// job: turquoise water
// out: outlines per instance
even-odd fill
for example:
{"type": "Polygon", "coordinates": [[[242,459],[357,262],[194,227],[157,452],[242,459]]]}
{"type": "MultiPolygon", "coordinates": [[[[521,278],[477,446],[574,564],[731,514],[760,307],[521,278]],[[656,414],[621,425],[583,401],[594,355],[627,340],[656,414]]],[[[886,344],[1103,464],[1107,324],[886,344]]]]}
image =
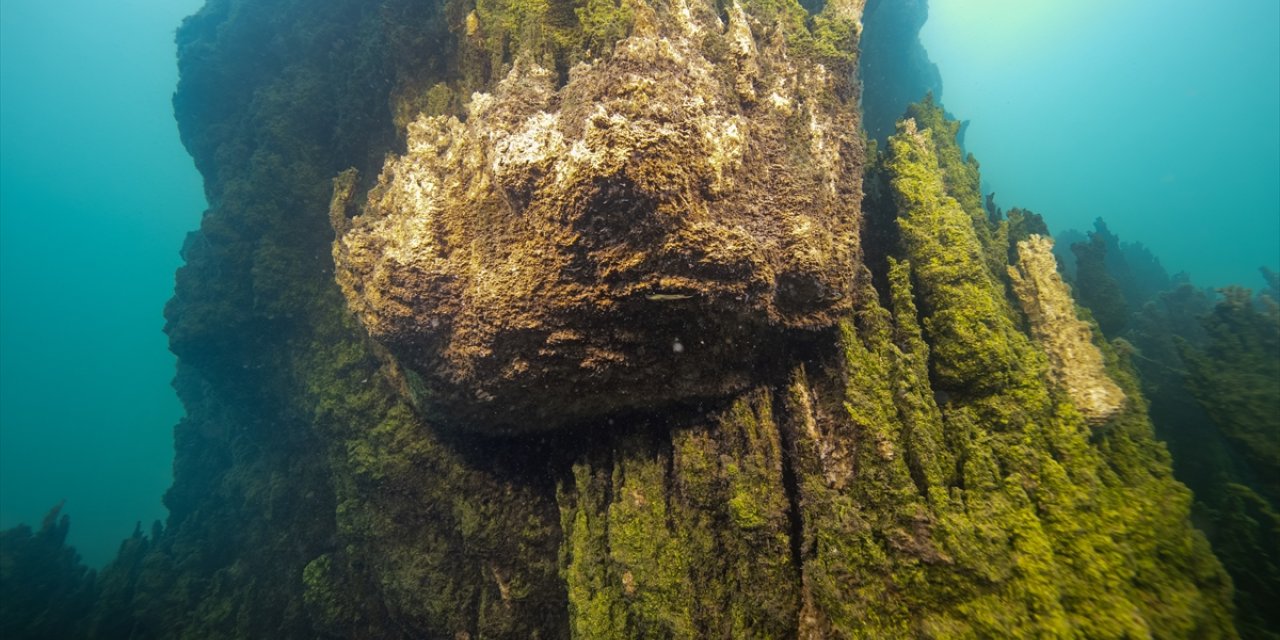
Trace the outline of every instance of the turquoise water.
{"type": "MultiPolygon", "coordinates": [[[[63,498],[73,521],[70,539],[91,565],[105,561],[137,522],[164,518],[160,497],[170,482],[171,431],[182,411],[168,385],[174,366],[160,327],[184,234],[197,226],[204,204],[198,176],[179,143],[168,100],[176,79],[171,33],[182,17],[198,8],[198,0],[118,2],[3,0],[0,17],[0,528],[36,521],[63,498]]],[[[1280,264],[1280,6],[1273,0],[1237,0],[1209,11],[1204,4],[1139,0],[1124,3],[934,0],[934,17],[924,31],[925,44],[943,72],[946,107],[971,123],[966,137],[1002,207],[1027,206],[1045,215],[1053,229],[1086,228],[1101,215],[1121,237],[1149,245],[1171,271],[1188,270],[1201,284],[1259,284],[1257,266],[1280,264]]]]}
{"type": "Polygon", "coordinates": [[[198,174],[179,142],[169,102],[177,77],[172,34],[182,17],[198,8],[197,0],[133,0],[107,3],[84,0],[4,0],[0,8],[0,293],[0,529],[24,522],[38,524],[44,513],[64,498],[73,523],[69,539],[91,565],[107,561],[140,519],[145,529],[167,514],[159,499],[171,481],[172,429],[182,410],[169,384],[175,366],[162,331],[161,309],[171,293],[184,232],[197,227],[204,202],[198,174]]]}
{"type": "Polygon", "coordinates": [[[944,103],[959,119],[971,121],[964,141],[981,163],[984,178],[1002,207],[1021,206],[1043,214],[1053,231],[1088,230],[1100,215],[1122,239],[1142,241],[1160,258],[1169,272],[1188,271],[1197,284],[1215,286],[1236,283],[1255,288],[1264,285],[1257,268],[1280,266],[1280,4],[1273,0],[1234,0],[1212,5],[1184,0],[1033,2],[1015,0],[930,0],[930,19],[920,37],[942,73],[944,103]]]}

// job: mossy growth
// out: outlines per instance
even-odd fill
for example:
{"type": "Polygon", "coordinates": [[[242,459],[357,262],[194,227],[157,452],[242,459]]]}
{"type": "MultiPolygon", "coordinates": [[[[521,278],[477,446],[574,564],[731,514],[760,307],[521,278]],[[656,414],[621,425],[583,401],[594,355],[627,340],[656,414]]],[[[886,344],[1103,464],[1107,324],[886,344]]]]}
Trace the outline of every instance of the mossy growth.
{"type": "Polygon", "coordinates": [[[343,311],[340,294],[332,290],[323,300],[330,314],[317,315],[316,338],[295,364],[306,384],[299,404],[312,410],[312,423],[328,437],[328,462],[334,478],[336,532],[343,545],[310,561],[301,574],[305,600],[314,625],[340,636],[381,636],[398,626],[409,634],[436,637],[464,632],[479,637],[544,634],[564,623],[564,592],[558,584],[555,559],[558,540],[554,508],[545,495],[501,478],[491,465],[502,465],[504,456],[496,451],[486,465],[466,458],[456,444],[447,443],[406,400],[409,394],[404,373],[358,333],[353,319],[343,311]]]}
{"type": "Polygon", "coordinates": [[[1220,295],[1192,286],[1186,274],[1170,279],[1154,256],[1139,243],[1123,242],[1099,219],[1087,237],[1073,233],[1079,266],[1075,278],[1079,297],[1105,328],[1124,336],[1114,342],[1122,368],[1138,372],[1157,435],[1168,444],[1176,477],[1194,491],[1193,519],[1201,526],[1234,583],[1237,625],[1243,637],[1269,637],[1280,624],[1272,603],[1280,592],[1280,544],[1276,544],[1275,505],[1274,463],[1269,476],[1265,459],[1279,429],[1272,418],[1280,412],[1280,374],[1276,341],[1264,336],[1280,334],[1280,321],[1265,318],[1274,310],[1267,295],[1253,296],[1238,288],[1220,295]]]}
{"type": "Polygon", "coordinates": [[[562,483],[558,494],[566,540],[561,553],[561,573],[569,588],[571,628],[575,637],[788,637],[792,632],[799,603],[795,588],[799,575],[791,557],[789,505],[783,479],[783,450],[769,395],[760,389],[739,399],[715,419],[715,424],[676,430],[668,441],[626,436],[615,444],[610,457],[590,456],[574,464],[572,484],[562,483]]]}
{"type": "Polygon", "coordinates": [[[776,28],[784,35],[791,51],[797,54],[811,57],[830,66],[839,73],[852,73],[857,60],[858,42],[860,35],[859,8],[850,0],[835,0],[825,3],[821,11],[812,14],[797,0],[742,0],[742,7],[766,29],[776,28]]]}
{"type": "MultiPolygon", "coordinates": [[[[1244,288],[1227,288],[1211,311],[1200,317],[1201,338],[1175,338],[1181,360],[1186,365],[1185,387],[1203,410],[1204,422],[1198,429],[1201,440],[1217,436],[1223,441],[1219,449],[1191,448],[1187,468],[1197,472],[1198,498],[1216,550],[1235,580],[1241,633],[1262,638],[1279,637],[1280,617],[1270,603],[1280,596],[1280,518],[1277,514],[1280,503],[1280,309],[1270,296],[1254,296],[1244,288]]],[[[1198,425],[1186,424],[1189,413],[1179,414],[1171,429],[1188,430],[1198,425]]]]}
{"type": "MultiPolygon", "coordinates": [[[[147,558],[141,598],[144,622],[185,637],[429,637],[478,638],[751,637],[1231,637],[1226,581],[1186,519],[1188,494],[1169,478],[1167,457],[1153,440],[1139,404],[1095,435],[1069,400],[1045,381],[1046,357],[1018,330],[991,255],[965,204],[968,158],[953,167],[954,125],[943,119],[936,132],[904,126],[881,165],[902,233],[886,257],[879,296],[865,271],[855,271],[857,308],[836,329],[805,336],[823,353],[814,361],[788,360],[739,391],[689,415],[655,409],[571,442],[462,436],[413,403],[407,374],[347,315],[324,252],[331,238],[325,205],[331,173],[380,154],[391,116],[353,130],[330,127],[328,89],[365,79],[340,56],[317,56],[231,108],[180,114],[211,176],[206,248],[182,277],[173,319],[184,359],[183,390],[192,415],[179,430],[181,450],[173,526],[147,558]]],[[[612,38],[613,5],[497,0],[461,10],[457,33],[496,66],[517,55],[551,56],[558,67],[612,38]]],[[[751,15],[786,38],[821,37],[842,53],[853,23],[827,30],[782,0],[768,10],[760,0],[751,15]]],[[[250,27],[206,14],[202,34],[215,39],[250,27]]],[[[296,2],[276,22],[307,21],[318,6],[296,2]]],[[[196,77],[237,77],[236,68],[210,62],[196,77]]],[[[368,21],[379,5],[351,1],[345,6],[368,21]]],[[[446,86],[461,94],[481,86],[451,77],[446,86]]],[[[188,44],[189,56],[224,44],[188,44]]],[[[214,91],[179,100],[191,108],[214,91]]],[[[385,111],[385,86],[370,102],[385,111]]],[[[358,108],[338,121],[361,123],[358,108]]]]}
{"type": "MultiPolygon", "coordinates": [[[[1018,351],[1025,348],[1025,338],[1015,330],[1003,289],[991,272],[973,218],[952,195],[946,178],[949,174],[940,163],[937,138],[955,133],[955,127],[948,125],[940,132],[919,128],[914,118],[902,121],[898,134],[890,138],[884,164],[898,212],[898,222],[904,254],[912,261],[914,280],[920,293],[924,330],[933,350],[932,369],[936,380],[948,391],[988,391],[1009,386],[1030,372],[1022,368],[1018,351]]],[[[940,115],[940,108],[934,107],[925,113],[940,115]]],[[[954,151],[954,144],[941,146],[954,151]]]]}
{"type": "Polygon", "coordinates": [[[491,55],[493,68],[502,68],[521,53],[528,52],[536,58],[547,56],[563,58],[581,40],[577,28],[577,16],[572,2],[564,0],[476,0],[474,14],[467,16],[467,36],[479,39],[484,49],[491,55]]]}
{"type": "Polygon", "coordinates": [[[473,0],[452,0],[449,13],[456,16],[454,29],[460,36],[463,49],[459,70],[463,85],[478,90],[503,77],[518,57],[525,56],[542,65],[566,73],[574,64],[609,54],[618,41],[630,34],[635,20],[634,8],[635,0],[473,0]]]}
{"type": "Polygon", "coordinates": [[[582,30],[583,44],[590,55],[598,56],[610,52],[615,44],[628,35],[634,20],[633,9],[631,5],[632,0],[585,0],[582,5],[576,8],[575,13],[582,30]]]}
{"type": "Polygon", "coordinates": [[[1028,210],[1019,208],[1013,208],[1005,216],[998,228],[995,239],[997,245],[1009,246],[1008,259],[1011,264],[1017,261],[1017,247],[1018,243],[1029,238],[1034,235],[1045,237],[1052,237],[1042,216],[1028,210]]]}
{"type": "MultiPolygon", "coordinates": [[[[1017,328],[1004,282],[992,275],[989,262],[998,254],[1005,269],[1007,246],[989,253],[975,227],[989,222],[968,214],[960,204],[968,179],[949,186],[934,136],[908,119],[890,141],[881,169],[899,225],[899,244],[888,256],[882,291],[864,293],[854,322],[844,327],[840,388],[805,381],[823,377],[797,373],[787,403],[804,531],[803,567],[821,631],[851,637],[1232,637],[1230,584],[1202,538],[1189,524],[1190,493],[1171,479],[1167,453],[1154,439],[1140,394],[1096,329],[1091,333],[1111,376],[1134,401],[1096,432],[1048,374],[1048,361],[1042,347],[1017,328]]],[[[955,126],[944,122],[941,134],[955,136],[955,126]]]]}
{"type": "MultiPolygon", "coordinates": [[[[480,90],[503,77],[518,57],[525,56],[543,66],[558,70],[563,78],[575,64],[608,56],[619,41],[632,34],[638,22],[647,30],[678,28],[681,23],[691,19],[687,9],[641,0],[473,0],[453,0],[448,13],[455,16],[453,28],[470,51],[460,56],[457,70],[464,86],[480,90]]],[[[856,64],[860,6],[850,0],[829,1],[822,11],[813,16],[795,0],[744,0],[740,5],[753,19],[752,27],[762,39],[775,32],[784,37],[791,52],[821,61],[842,76],[851,76],[856,64]]],[[[729,10],[728,3],[718,2],[714,8],[723,14],[729,10]]]]}
{"type": "Polygon", "coordinates": [[[1228,482],[1213,506],[1206,507],[1205,520],[1213,525],[1214,549],[1232,576],[1236,592],[1237,622],[1242,637],[1271,640],[1280,637],[1280,614],[1274,604],[1280,600],[1280,514],[1270,502],[1248,486],[1228,482]]]}
{"type": "Polygon", "coordinates": [[[965,152],[960,142],[962,123],[947,117],[946,112],[930,92],[922,101],[908,106],[905,118],[915,121],[918,130],[925,131],[935,157],[946,191],[972,220],[972,225],[981,247],[981,252],[988,267],[996,277],[1003,276],[1006,259],[1003,253],[1005,246],[996,236],[998,226],[992,219],[981,193],[980,166],[974,155],[965,152]]]}

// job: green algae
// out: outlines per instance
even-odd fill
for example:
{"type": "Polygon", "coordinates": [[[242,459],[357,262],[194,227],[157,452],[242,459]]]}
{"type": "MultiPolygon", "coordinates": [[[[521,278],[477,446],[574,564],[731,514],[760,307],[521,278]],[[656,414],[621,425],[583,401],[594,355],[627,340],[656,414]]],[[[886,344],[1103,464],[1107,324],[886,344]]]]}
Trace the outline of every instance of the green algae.
{"type": "Polygon", "coordinates": [[[936,150],[938,133],[918,129],[914,120],[907,119],[899,133],[889,139],[885,169],[890,177],[893,196],[900,213],[898,222],[905,253],[914,263],[913,276],[921,292],[923,325],[933,350],[932,371],[943,388],[978,392],[1011,386],[1030,372],[1018,370],[1022,362],[1018,353],[1026,341],[1013,327],[1011,311],[988,266],[973,218],[948,191],[936,150]]]}
{"type": "Polygon", "coordinates": [[[1274,367],[1280,325],[1268,296],[1254,296],[1240,289],[1228,289],[1217,301],[1214,293],[1193,288],[1184,276],[1169,279],[1153,255],[1138,243],[1121,242],[1100,218],[1085,242],[1076,243],[1075,283],[1080,296],[1115,342],[1120,368],[1135,373],[1149,402],[1148,409],[1159,437],[1168,443],[1176,476],[1195,492],[1192,512],[1234,583],[1237,627],[1243,637],[1271,637],[1277,621],[1269,604],[1280,593],[1275,522],[1276,492],[1268,487],[1268,439],[1280,432],[1273,419],[1280,396],[1274,381],[1280,374],[1274,367]]]}
{"type": "MultiPolygon", "coordinates": [[[[889,261],[891,314],[866,295],[856,323],[843,329],[845,399],[812,400],[799,376],[790,395],[797,414],[812,413],[794,426],[797,473],[808,546],[817,552],[805,561],[806,584],[828,619],[820,626],[836,637],[1089,637],[1170,636],[1235,637],[1230,623],[1229,584],[1201,536],[1188,525],[1189,494],[1169,477],[1167,453],[1155,442],[1141,404],[1129,407],[1101,438],[1092,436],[1079,412],[1044,380],[1045,356],[1014,324],[1003,283],[990,276],[989,253],[972,225],[988,223],[968,214],[948,188],[934,135],[907,122],[891,140],[883,167],[897,207],[903,260],[889,261]],[[825,438],[810,425],[838,423],[843,412],[859,430],[856,437],[825,438]],[[936,397],[921,380],[922,357],[929,362],[930,379],[948,393],[936,397]],[[862,443],[842,455],[824,440],[862,443]],[[842,469],[859,469],[856,485],[840,478],[842,469]]],[[[1112,370],[1130,393],[1136,394],[1132,380],[1112,370]]]]}
{"type": "MultiPolygon", "coordinates": [[[[960,153],[956,125],[931,101],[915,108],[867,179],[883,198],[876,213],[893,226],[882,262],[853,272],[855,311],[831,330],[812,330],[781,361],[746,390],[693,408],[662,408],[552,440],[483,438],[460,434],[416,404],[409,375],[348,315],[329,266],[328,189],[332,175],[351,165],[372,176],[402,109],[448,113],[463,91],[485,87],[515,55],[551,57],[558,68],[579,56],[602,55],[626,30],[633,4],[496,1],[467,6],[449,7],[458,38],[480,52],[404,82],[426,88],[424,104],[388,97],[413,90],[383,85],[376,108],[341,100],[364,67],[312,63],[275,71],[250,98],[204,111],[189,92],[178,100],[184,129],[208,178],[212,205],[202,232],[209,245],[188,257],[169,316],[189,418],[178,428],[179,458],[170,526],[134,555],[133,599],[120,606],[135,627],[181,637],[433,637],[478,638],[750,637],[755,638],[1232,637],[1229,582],[1188,519],[1190,495],[1170,477],[1168,453],[1155,441],[1128,364],[1095,332],[1111,375],[1136,402],[1097,431],[1048,379],[1046,355],[1021,327],[1002,280],[1018,227],[992,228],[977,198],[977,163],[960,153]],[[342,118],[292,107],[336,104],[342,118]]],[[[747,10],[801,54],[849,63],[856,24],[846,18],[806,15],[794,2],[755,0],[747,10]]],[[[243,24],[214,29],[214,15],[202,34],[186,33],[185,91],[257,60],[200,59],[243,24]]],[[[355,25],[371,30],[385,18],[349,3],[355,25]]],[[[1235,518],[1264,513],[1242,493],[1235,518]]],[[[337,26],[302,23],[297,28],[324,34],[337,26]]],[[[386,44],[416,39],[398,30],[386,44]]],[[[301,3],[285,15],[310,16],[301,3]]]]}
{"type": "Polygon", "coordinates": [[[634,20],[634,11],[629,0],[586,0],[581,6],[576,8],[575,12],[582,30],[583,45],[591,55],[604,55],[610,52],[615,44],[629,34],[634,20]]]}
{"type": "Polygon", "coordinates": [[[794,586],[797,576],[790,550],[787,494],[783,486],[781,441],[768,396],[758,391],[737,401],[716,420],[718,426],[676,430],[668,444],[627,437],[616,445],[609,460],[591,458],[574,463],[574,486],[562,485],[558,494],[568,543],[561,556],[562,574],[568,582],[573,637],[788,637],[798,606],[794,586]]]}

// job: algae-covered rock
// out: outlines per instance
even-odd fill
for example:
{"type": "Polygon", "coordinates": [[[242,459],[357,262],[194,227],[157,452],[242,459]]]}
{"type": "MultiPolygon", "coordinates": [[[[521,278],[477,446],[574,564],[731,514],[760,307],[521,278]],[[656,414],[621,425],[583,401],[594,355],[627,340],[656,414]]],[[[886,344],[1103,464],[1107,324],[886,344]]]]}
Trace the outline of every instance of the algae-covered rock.
{"type": "Polygon", "coordinates": [[[1017,243],[1018,262],[1008,268],[1013,290],[1029,321],[1032,333],[1046,351],[1056,381],[1090,422],[1102,424],[1122,409],[1125,398],[1123,391],[1107,375],[1102,355],[1094,344],[1091,328],[1076,316],[1075,304],[1066,285],[1058,274],[1052,240],[1037,234],[1017,243]]]}
{"type": "Polygon", "coordinates": [[[75,550],[64,544],[70,525],[68,516],[59,514],[63,505],[57,505],[46,515],[39,529],[35,531],[23,524],[0,532],[0,636],[7,638],[48,638],[75,637],[86,633],[94,601],[96,575],[84,566],[75,550]]]}
{"type": "Polygon", "coordinates": [[[1087,304],[1100,325],[1106,318],[1117,348],[1136,366],[1157,436],[1169,446],[1175,476],[1194,492],[1193,519],[1202,526],[1217,556],[1234,581],[1237,626],[1243,638],[1280,638],[1280,611],[1270,603],[1280,600],[1280,482],[1280,356],[1280,314],[1276,310],[1275,274],[1264,268],[1270,289],[1256,295],[1235,286],[1218,292],[1194,287],[1186,273],[1170,278],[1154,255],[1139,243],[1120,239],[1098,218],[1086,242],[1075,242],[1076,284],[1080,301],[1087,304]]]}
{"type": "Polygon", "coordinates": [[[857,226],[862,149],[848,78],[781,36],[784,24],[754,15],[737,2],[726,7],[727,22],[710,3],[692,2],[681,7],[644,7],[644,23],[603,58],[576,65],[560,87],[554,71],[522,56],[492,92],[473,94],[463,119],[423,115],[408,126],[407,153],[389,159],[355,219],[335,218],[339,233],[334,249],[338,283],[368,331],[422,377],[427,405],[455,427],[496,433],[544,430],[618,411],[658,408],[676,401],[722,396],[750,385],[752,371],[789,332],[830,327],[852,307],[849,275],[859,261],[857,226]]]}
{"type": "MultiPolygon", "coordinates": [[[[863,159],[855,77],[861,2],[833,1],[814,15],[792,0],[631,1],[212,0],[180,33],[183,80],[175,102],[184,139],[205,176],[211,207],[189,244],[167,317],[188,416],[179,426],[169,526],[128,546],[93,615],[136,638],[1231,638],[1230,583],[1188,518],[1190,494],[1173,480],[1124,361],[1104,343],[1096,347],[1109,376],[1129,398],[1102,429],[1091,429],[1087,405],[1055,380],[1050,342],[1028,334],[1008,288],[1009,239],[1026,233],[989,222],[979,197],[978,164],[958,147],[957,126],[930,100],[915,106],[872,164],[863,159]],[[874,209],[878,234],[859,232],[874,209]]],[[[1259,513],[1243,498],[1235,518],[1259,513]]],[[[1072,308],[1055,288],[1053,311],[1072,308]]]]}
{"type": "Polygon", "coordinates": [[[941,109],[929,102],[913,107],[938,124],[933,128],[921,129],[914,117],[899,122],[899,133],[889,139],[884,168],[896,210],[903,251],[914,263],[915,279],[921,293],[923,328],[932,349],[931,370],[944,389],[987,394],[1009,386],[1028,374],[1018,353],[1027,339],[1014,328],[1007,300],[986,263],[984,239],[990,232],[965,204],[970,199],[976,204],[976,167],[964,164],[954,137],[956,128],[943,118],[941,109]],[[960,168],[972,168],[973,180],[965,180],[956,174],[960,168]]]}

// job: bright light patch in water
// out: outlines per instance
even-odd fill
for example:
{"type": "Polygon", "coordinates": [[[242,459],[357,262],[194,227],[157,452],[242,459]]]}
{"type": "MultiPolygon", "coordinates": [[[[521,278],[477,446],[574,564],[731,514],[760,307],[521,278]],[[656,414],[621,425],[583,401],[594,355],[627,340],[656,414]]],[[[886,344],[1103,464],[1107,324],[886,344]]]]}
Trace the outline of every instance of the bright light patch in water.
{"type": "Polygon", "coordinates": [[[1079,37],[1090,23],[1126,11],[1126,3],[1106,2],[1102,0],[1080,0],[1076,2],[1011,0],[932,0],[929,7],[929,20],[923,30],[922,37],[929,45],[931,58],[950,60],[957,56],[973,61],[1008,61],[1011,55],[1026,56],[1067,39],[1079,37]]]}

